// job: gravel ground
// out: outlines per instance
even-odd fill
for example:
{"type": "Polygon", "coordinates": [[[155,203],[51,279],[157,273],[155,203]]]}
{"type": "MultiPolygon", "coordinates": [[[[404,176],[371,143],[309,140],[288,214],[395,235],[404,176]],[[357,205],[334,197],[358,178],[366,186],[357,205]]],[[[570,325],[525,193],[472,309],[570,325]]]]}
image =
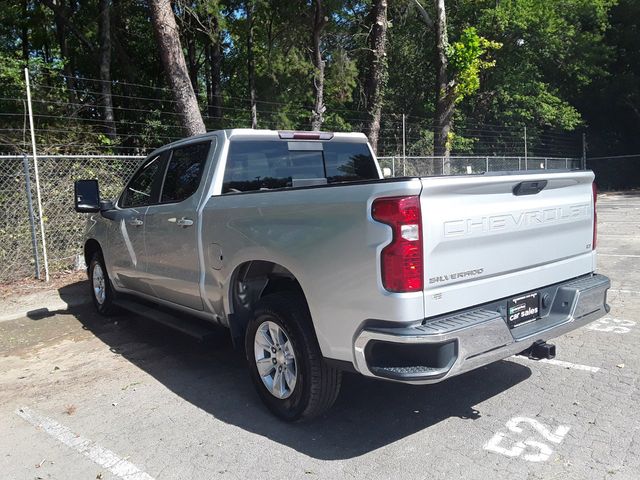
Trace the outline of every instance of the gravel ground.
{"type": "Polygon", "coordinates": [[[16,297],[22,297],[40,293],[48,293],[60,289],[65,286],[80,282],[86,279],[86,274],[85,270],[73,270],[53,273],[51,274],[49,283],[31,277],[22,279],[8,283],[0,283],[0,301],[14,301],[16,297]]]}
{"type": "MultiPolygon", "coordinates": [[[[125,315],[106,320],[97,316],[88,304],[0,323],[0,470],[4,479],[102,479],[309,478],[397,478],[635,479],[640,478],[640,363],[637,346],[640,339],[640,195],[603,195],[599,202],[599,271],[610,276],[613,284],[609,297],[612,310],[607,318],[556,340],[558,363],[541,363],[516,356],[433,386],[411,386],[375,381],[347,374],[337,405],[320,420],[295,426],[279,422],[264,409],[253,390],[240,353],[233,350],[225,334],[204,346],[139,318],[125,315]]],[[[76,293],[82,284],[60,287],[76,293]]]]}

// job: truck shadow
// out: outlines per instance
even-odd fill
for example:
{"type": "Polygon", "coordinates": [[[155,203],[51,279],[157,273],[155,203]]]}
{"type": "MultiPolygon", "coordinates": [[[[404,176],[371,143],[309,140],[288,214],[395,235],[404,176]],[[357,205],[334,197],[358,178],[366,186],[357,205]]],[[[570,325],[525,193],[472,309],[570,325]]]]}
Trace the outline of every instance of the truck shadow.
{"type": "Polygon", "coordinates": [[[452,416],[470,421],[483,417],[476,406],[527,379],[531,374],[530,369],[514,362],[502,361],[435,385],[427,386],[413,386],[372,380],[355,374],[345,374],[340,395],[334,407],[321,418],[303,424],[287,424],[273,417],[258,399],[245,367],[243,353],[233,349],[225,331],[208,344],[199,344],[159,325],[126,313],[108,320],[97,315],[91,306],[79,306],[71,311],[80,323],[113,351],[153,377],[174,393],[219,420],[280,443],[314,458],[328,460],[347,459],[360,456],[428,428],[452,416]]]}

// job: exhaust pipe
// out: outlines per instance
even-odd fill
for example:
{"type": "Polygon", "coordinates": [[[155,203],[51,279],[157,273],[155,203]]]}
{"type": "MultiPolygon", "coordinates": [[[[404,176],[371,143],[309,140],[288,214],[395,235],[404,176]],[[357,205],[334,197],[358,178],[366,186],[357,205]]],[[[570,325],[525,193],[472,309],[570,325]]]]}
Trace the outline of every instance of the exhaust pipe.
{"type": "Polygon", "coordinates": [[[555,358],[556,354],[556,345],[547,343],[541,340],[537,340],[532,346],[520,353],[520,355],[524,355],[531,359],[537,360],[544,359],[551,359],[555,358]]]}

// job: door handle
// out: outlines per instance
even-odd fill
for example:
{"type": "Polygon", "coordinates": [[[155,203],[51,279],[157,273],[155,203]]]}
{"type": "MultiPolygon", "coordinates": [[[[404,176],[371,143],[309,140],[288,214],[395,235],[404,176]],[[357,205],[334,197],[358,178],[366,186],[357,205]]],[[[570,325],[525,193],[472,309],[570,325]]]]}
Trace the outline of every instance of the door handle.
{"type": "Polygon", "coordinates": [[[142,226],[144,222],[141,220],[137,218],[135,218],[128,221],[128,224],[134,226],[142,226]]]}
{"type": "Polygon", "coordinates": [[[179,219],[177,219],[174,217],[168,219],[168,221],[172,223],[176,223],[178,226],[185,227],[192,226],[194,222],[190,219],[183,217],[179,219]]]}
{"type": "Polygon", "coordinates": [[[177,221],[177,225],[184,227],[192,226],[194,222],[193,221],[193,220],[186,218],[183,217],[177,221]]]}

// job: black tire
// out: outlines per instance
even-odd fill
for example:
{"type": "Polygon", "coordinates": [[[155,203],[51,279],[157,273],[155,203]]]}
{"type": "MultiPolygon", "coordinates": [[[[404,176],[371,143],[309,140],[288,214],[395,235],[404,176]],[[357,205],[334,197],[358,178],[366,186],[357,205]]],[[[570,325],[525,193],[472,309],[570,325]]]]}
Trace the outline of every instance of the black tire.
{"type": "Polygon", "coordinates": [[[104,316],[110,316],[117,313],[117,309],[113,302],[114,302],[115,296],[107,271],[104,261],[100,252],[95,252],[92,257],[88,267],[88,273],[90,288],[90,292],[93,303],[98,313],[104,316]],[[96,292],[96,286],[94,283],[94,272],[98,266],[104,277],[104,299],[102,302],[98,299],[98,295],[96,292]]]}
{"type": "Polygon", "coordinates": [[[277,417],[291,422],[311,419],[323,413],[333,405],[339,393],[341,382],[341,371],[328,365],[322,356],[313,327],[309,311],[305,301],[299,294],[288,292],[266,295],[256,305],[253,318],[248,324],[245,337],[245,350],[251,378],[263,402],[277,417]],[[254,348],[255,337],[259,327],[266,321],[273,322],[283,329],[292,345],[295,357],[296,369],[295,385],[288,398],[281,399],[273,395],[263,381],[258,371],[254,348]]]}

